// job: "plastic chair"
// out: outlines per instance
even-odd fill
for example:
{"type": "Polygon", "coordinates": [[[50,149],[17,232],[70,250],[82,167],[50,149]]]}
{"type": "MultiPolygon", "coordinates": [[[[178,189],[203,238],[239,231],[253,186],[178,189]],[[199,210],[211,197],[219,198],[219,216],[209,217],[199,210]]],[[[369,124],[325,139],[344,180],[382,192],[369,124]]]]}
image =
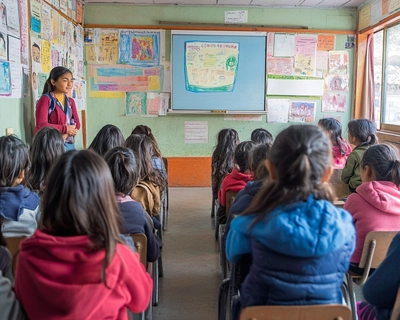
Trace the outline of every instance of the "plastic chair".
{"type": "Polygon", "coordinates": [[[400,290],[399,288],[397,295],[394,306],[392,312],[390,320],[399,320],[400,318],[400,290]]]}
{"type": "Polygon", "coordinates": [[[368,278],[371,269],[375,269],[379,266],[386,256],[389,246],[393,239],[398,233],[398,231],[372,231],[367,234],[364,243],[363,250],[359,265],[359,268],[364,268],[363,274],[359,275],[349,271],[345,274],[345,280],[343,284],[342,291],[347,304],[351,307],[353,318],[353,320],[357,320],[356,304],[356,300],[354,291],[353,282],[360,286],[364,284],[368,278]]]}
{"type": "Polygon", "coordinates": [[[15,275],[16,268],[17,264],[18,256],[20,249],[20,242],[26,238],[26,236],[21,236],[19,237],[14,237],[6,238],[7,248],[11,254],[12,258],[12,274],[15,275]]]}
{"type": "Polygon", "coordinates": [[[240,316],[239,320],[313,320],[351,320],[351,310],[346,306],[333,304],[331,305],[312,305],[290,306],[256,306],[248,307],[242,310],[240,316]]]}

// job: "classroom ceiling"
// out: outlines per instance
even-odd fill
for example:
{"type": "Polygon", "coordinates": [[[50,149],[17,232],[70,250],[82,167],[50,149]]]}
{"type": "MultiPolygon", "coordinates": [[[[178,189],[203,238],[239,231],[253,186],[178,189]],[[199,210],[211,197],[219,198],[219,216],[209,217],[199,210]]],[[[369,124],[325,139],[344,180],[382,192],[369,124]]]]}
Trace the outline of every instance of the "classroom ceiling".
{"type": "Polygon", "coordinates": [[[174,4],[183,5],[220,5],[243,6],[283,7],[290,7],[305,8],[309,7],[318,8],[346,8],[357,7],[362,4],[365,0],[84,0],[85,4],[98,3],[116,3],[135,4],[158,5],[170,5],[174,4]]]}

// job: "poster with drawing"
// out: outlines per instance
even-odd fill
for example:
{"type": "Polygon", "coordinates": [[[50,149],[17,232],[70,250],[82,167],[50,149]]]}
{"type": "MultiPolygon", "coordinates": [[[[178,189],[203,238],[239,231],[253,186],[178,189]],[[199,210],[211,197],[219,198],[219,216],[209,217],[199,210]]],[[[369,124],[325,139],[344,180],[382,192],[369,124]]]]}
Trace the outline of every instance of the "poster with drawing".
{"type": "Polygon", "coordinates": [[[316,51],[318,41],[317,36],[297,35],[295,37],[295,52],[294,73],[295,75],[308,76],[316,76],[316,51]]]}
{"type": "Polygon", "coordinates": [[[8,60],[8,43],[7,34],[4,32],[0,32],[0,60],[8,60]]]}
{"type": "Polygon", "coordinates": [[[0,96],[10,96],[12,92],[11,81],[10,63],[8,61],[4,61],[0,60],[0,96]]]}
{"type": "Polygon", "coordinates": [[[349,77],[348,75],[342,74],[327,74],[325,77],[325,90],[328,91],[348,91],[349,77]]]}
{"type": "Polygon", "coordinates": [[[149,66],[158,65],[160,62],[160,32],[153,33],[130,31],[125,30],[121,30],[119,36],[119,63],[123,64],[127,64],[139,66],[149,66]]]}
{"type": "Polygon", "coordinates": [[[316,102],[306,101],[291,101],[290,103],[289,116],[289,121],[292,122],[315,122],[316,104],[316,102]]]}
{"type": "Polygon", "coordinates": [[[4,19],[5,20],[7,27],[8,33],[16,37],[20,37],[20,27],[19,8],[19,4],[18,0],[1,0],[0,9],[2,23],[3,25],[4,19]]]}
{"type": "Polygon", "coordinates": [[[334,74],[347,74],[348,72],[348,64],[349,60],[347,51],[329,51],[329,73],[334,74]]]}
{"type": "Polygon", "coordinates": [[[277,75],[292,75],[293,71],[293,58],[280,58],[268,57],[267,60],[267,66],[268,74],[277,75]]]}
{"type": "Polygon", "coordinates": [[[43,1],[42,8],[42,25],[41,38],[46,40],[51,41],[53,37],[52,32],[52,21],[51,17],[52,11],[51,7],[44,2],[43,1]]]}
{"type": "Polygon", "coordinates": [[[345,94],[341,94],[329,92],[325,92],[323,96],[322,103],[322,112],[344,112],[346,111],[347,101],[347,97],[345,94]]]}
{"type": "Polygon", "coordinates": [[[272,99],[268,98],[267,101],[267,122],[270,123],[287,123],[289,119],[289,110],[290,100],[288,99],[272,99]]]}
{"type": "Polygon", "coordinates": [[[79,78],[76,78],[74,82],[74,86],[72,92],[72,97],[75,101],[77,109],[80,110],[85,110],[86,108],[86,81],[79,78]]]}
{"type": "Polygon", "coordinates": [[[239,60],[239,43],[227,43],[187,41],[185,43],[184,66],[186,90],[193,92],[232,92],[235,86],[237,71],[239,60]]]}
{"type": "Polygon", "coordinates": [[[40,34],[41,32],[41,4],[39,1],[35,0],[31,0],[30,2],[31,6],[31,30],[35,32],[40,34]]]}
{"type": "Polygon", "coordinates": [[[20,30],[21,50],[20,48],[21,56],[21,63],[24,65],[28,65],[29,54],[28,51],[29,47],[28,30],[28,4],[27,0],[19,0],[20,20],[20,30]]]}
{"type": "Polygon", "coordinates": [[[126,95],[126,115],[146,115],[147,113],[146,97],[147,97],[146,93],[142,92],[127,92],[126,95]]]}

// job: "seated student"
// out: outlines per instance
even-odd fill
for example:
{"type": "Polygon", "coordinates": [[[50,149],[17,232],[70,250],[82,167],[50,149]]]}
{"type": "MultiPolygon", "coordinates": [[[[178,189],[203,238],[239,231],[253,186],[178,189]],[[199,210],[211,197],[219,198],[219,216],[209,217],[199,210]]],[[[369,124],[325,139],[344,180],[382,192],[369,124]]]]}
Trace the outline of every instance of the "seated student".
{"type": "MultiPolygon", "coordinates": [[[[12,258],[11,254],[7,248],[6,246],[6,242],[5,238],[4,238],[1,230],[4,219],[1,215],[0,217],[0,270],[2,274],[12,282],[14,281],[12,273],[12,258]]],[[[1,316],[0,319],[2,319],[1,316]]]]}
{"type": "Polygon", "coordinates": [[[266,162],[271,180],[259,191],[248,209],[242,214],[233,219],[227,238],[226,247],[227,258],[232,262],[239,262],[244,254],[251,254],[253,259],[250,271],[243,284],[240,293],[240,307],[263,305],[293,305],[342,303],[341,283],[348,268],[350,257],[354,249],[355,230],[349,212],[332,205],[333,196],[325,183],[332,173],[331,160],[331,146],[324,132],[315,125],[295,125],[283,130],[277,137],[270,151],[269,158],[266,162]]]}
{"type": "MultiPolygon", "coordinates": [[[[138,164],[138,170],[139,182],[134,189],[131,196],[134,200],[141,203],[148,214],[155,217],[160,215],[160,192],[165,186],[165,181],[160,171],[152,167],[153,146],[149,137],[145,135],[141,135],[133,134],[126,139],[126,147],[134,151],[138,164]]],[[[157,221],[152,220],[156,223],[154,228],[158,229],[157,221]]]]}
{"type": "Polygon", "coordinates": [[[0,214],[4,219],[2,230],[4,238],[23,236],[30,236],[37,228],[39,217],[39,196],[25,187],[22,183],[27,172],[29,165],[28,147],[19,139],[15,136],[12,135],[0,137],[0,214]]]}
{"type": "Polygon", "coordinates": [[[367,302],[358,303],[357,307],[358,319],[361,320],[389,320],[391,316],[392,311],[400,285],[400,275],[399,271],[400,263],[400,232],[393,240],[387,253],[386,257],[372,275],[371,274],[363,287],[363,296],[367,302]]]}
{"type": "Polygon", "coordinates": [[[115,147],[107,152],[105,155],[105,159],[110,169],[114,184],[118,204],[123,220],[123,233],[128,234],[141,233],[146,235],[147,239],[147,262],[153,262],[157,260],[160,254],[160,248],[161,240],[156,237],[153,232],[153,223],[150,217],[144,210],[142,205],[138,202],[134,201],[130,196],[138,180],[136,164],[135,158],[132,150],[122,147],[115,147]]]}
{"type": "Polygon", "coordinates": [[[50,171],[42,202],[42,229],[38,229],[31,237],[24,240],[21,244],[15,279],[15,293],[29,319],[128,319],[127,308],[137,313],[144,311],[149,303],[152,290],[152,279],[139,260],[139,255],[128,248],[120,236],[121,217],[115,198],[112,176],[106,162],[92,150],[69,151],[61,156],[50,171]]]}
{"type": "Polygon", "coordinates": [[[145,135],[149,137],[152,143],[153,148],[152,163],[153,167],[161,171],[162,175],[166,180],[167,176],[162,159],[162,156],[156,140],[153,134],[152,133],[151,128],[145,125],[138,125],[132,130],[131,134],[141,134],[145,135]]]}
{"type": "Polygon", "coordinates": [[[270,132],[263,128],[258,128],[254,130],[253,130],[251,134],[251,141],[252,141],[257,144],[259,144],[272,145],[273,141],[273,136],[270,132]]]}
{"type": "Polygon", "coordinates": [[[236,130],[230,128],[226,128],[219,131],[217,139],[217,144],[213,152],[212,157],[212,194],[214,199],[218,199],[218,192],[225,176],[231,172],[234,167],[234,153],[237,146],[240,143],[238,134],[236,130]]]}
{"type": "Polygon", "coordinates": [[[358,268],[362,253],[365,239],[368,232],[373,231],[395,231],[400,230],[400,161],[398,153],[394,147],[384,144],[379,144],[370,147],[366,150],[362,158],[360,166],[362,184],[357,188],[357,192],[350,195],[344,205],[344,209],[348,210],[352,214],[356,230],[356,248],[354,253],[351,258],[350,270],[359,274],[363,274],[363,269],[358,268]]]}
{"type": "Polygon", "coordinates": [[[217,214],[219,223],[222,224],[226,223],[227,219],[226,206],[226,192],[230,191],[234,192],[238,192],[245,187],[247,182],[253,180],[253,176],[250,171],[249,164],[249,157],[252,152],[255,145],[253,141],[246,141],[241,143],[236,147],[234,155],[235,168],[224,179],[222,183],[221,189],[219,190],[218,197],[220,205],[217,214]]]}
{"type": "Polygon", "coordinates": [[[108,123],[107,125],[103,126],[97,134],[90,145],[88,149],[91,149],[103,157],[106,153],[106,152],[115,147],[120,147],[124,146],[125,140],[121,130],[117,127],[108,123]]]}
{"type": "Polygon", "coordinates": [[[0,319],[9,320],[23,320],[27,319],[18,301],[15,297],[10,280],[3,276],[0,270],[0,319]]]}
{"type": "Polygon", "coordinates": [[[51,166],[64,152],[64,141],[59,130],[48,126],[40,129],[35,135],[29,150],[31,165],[28,174],[28,183],[31,189],[40,195],[42,195],[45,187],[44,183],[51,166]]]}

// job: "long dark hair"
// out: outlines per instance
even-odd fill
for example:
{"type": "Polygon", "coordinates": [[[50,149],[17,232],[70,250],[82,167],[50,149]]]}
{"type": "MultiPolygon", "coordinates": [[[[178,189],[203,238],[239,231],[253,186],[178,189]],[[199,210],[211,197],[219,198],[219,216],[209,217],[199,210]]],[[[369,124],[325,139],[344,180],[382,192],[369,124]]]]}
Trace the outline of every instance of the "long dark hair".
{"type": "Polygon", "coordinates": [[[326,170],[332,164],[331,147],[331,143],[326,137],[325,133],[318,127],[314,125],[294,125],[282,131],[277,137],[270,151],[269,160],[276,169],[276,179],[267,183],[256,196],[250,206],[244,214],[260,213],[255,222],[262,220],[266,215],[281,205],[285,205],[306,200],[309,195],[313,194],[318,199],[322,199],[333,201],[334,195],[328,184],[321,184],[321,179],[326,170]]]}
{"type": "Polygon", "coordinates": [[[378,139],[376,135],[376,128],[375,124],[371,121],[367,119],[354,119],[356,120],[351,120],[348,124],[348,131],[350,135],[354,137],[361,142],[359,146],[366,145],[373,145],[377,143],[378,143],[378,139]]]}
{"type": "Polygon", "coordinates": [[[163,189],[165,185],[165,181],[160,170],[154,168],[152,164],[153,146],[150,138],[146,135],[132,134],[126,139],[125,146],[131,149],[135,153],[138,164],[139,180],[151,183],[163,189]]]}
{"type": "Polygon", "coordinates": [[[398,188],[400,185],[400,161],[398,151],[397,149],[389,145],[385,144],[380,144],[369,147],[365,152],[361,161],[361,168],[365,169],[365,166],[369,166],[375,174],[375,180],[380,181],[392,181],[398,188]]]}
{"type": "Polygon", "coordinates": [[[250,156],[256,144],[252,141],[244,141],[246,142],[241,142],[236,148],[234,154],[234,160],[238,167],[239,167],[239,172],[244,173],[250,170],[250,156]]]}
{"type": "Polygon", "coordinates": [[[273,137],[271,133],[265,129],[263,128],[256,128],[258,129],[254,129],[251,134],[251,141],[252,141],[258,144],[266,144],[271,145],[273,141],[273,137]]]}
{"type": "Polygon", "coordinates": [[[221,182],[226,175],[231,172],[234,167],[234,153],[237,146],[240,143],[238,134],[236,130],[230,128],[226,128],[221,130],[218,134],[217,139],[217,144],[212,155],[212,160],[213,174],[217,181],[221,182]]]}
{"type": "Polygon", "coordinates": [[[64,152],[64,141],[61,134],[57,129],[48,126],[40,129],[35,135],[29,150],[31,165],[28,175],[28,183],[32,190],[40,193],[42,187],[50,168],[57,158],[61,156],[64,152]]]}
{"type": "Polygon", "coordinates": [[[138,177],[137,166],[134,154],[132,150],[128,148],[122,147],[115,147],[107,152],[105,155],[105,159],[110,169],[114,181],[115,193],[121,193],[125,196],[131,194],[134,188],[138,181],[138,177]]]}
{"type": "Polygon", "coordinates": [[[159,148],[156,140],[152,132],[151,128],[145,125],[138,125],[132,130],[131,134],[141,134],[145,135],[149,137],[151,141],[153,146],[153,150],[154,154],[153,155],[157,157],[162,158],[161,152],[159,148]]]}
{"type": "Polygon", "coordinates": [[[63,75],[67,73],[70,73],[72,76],[72,72],[69,69],[62,66],[56,66],[58,67],[54,67],[51,71],[48,78],[45,83],[44,86],[42,94],[43,95],[47,93],[51,92],[54,90],[54,86],[52,85],[51,80],[56,81],[63,75]]]}
{"type": "Polygon", "coordinates": [[[271,147],[269,144],[262,144],[255,146],[255,147],[250,157],[250,168],[253,173],[253,179],[256,180],[264,180],[264,179],[268,178],[269,174],[265,164],[265,160],[269,159],[269,154],[271,147]]]}
{"type": "Polygon", "coordinates": [[[342,132],[342,128],[341,124],[337,119],[333,118],[323,118],[319,120],[318,125],[322,127],[324,130],[328,132],[331,139],[331,141],[334,146],[338,146],[340,150],[340,152],[343,156],[347,151],[347,148],[345,147],[343,143],[342,132]]]}
{"type": "Polygon", "coordinates": [[[14,135],[4,136],[0,137],[0,187],[11,187],[24,169],[26,175],[30,166],[30,162],[28,152],[28,148],[26,144],[21,140],[14,135]]]}
{"type": "Polygon", "coordinates": [[[120,147],[124,146],[125,142],[124,136],[119,128],[114,125],[108,124],[103,126],[97,134],[90,145],[88,149],[91,149],[100,155],[103,156],[111,149],[115,147],[120,147]]]}
{"type": "Polygon", "coordinates": [[[41,225],[52,230],[56,236],[66,237],[71,236],[88,235],[92,243],[92,247],[87,250],[105,250],[105,258],[102,265],[101,274],[101,280],[107,287],[106,276],[106,269],[115,252],[117,243],[123,243],[120,236],[121,216],[115,199],[113,181],[110,171],[105,161],[93,151],[87,150],[77,151],[73,150],[63,154],[52,168],[47,179],[41,210],[41,225]]]}

